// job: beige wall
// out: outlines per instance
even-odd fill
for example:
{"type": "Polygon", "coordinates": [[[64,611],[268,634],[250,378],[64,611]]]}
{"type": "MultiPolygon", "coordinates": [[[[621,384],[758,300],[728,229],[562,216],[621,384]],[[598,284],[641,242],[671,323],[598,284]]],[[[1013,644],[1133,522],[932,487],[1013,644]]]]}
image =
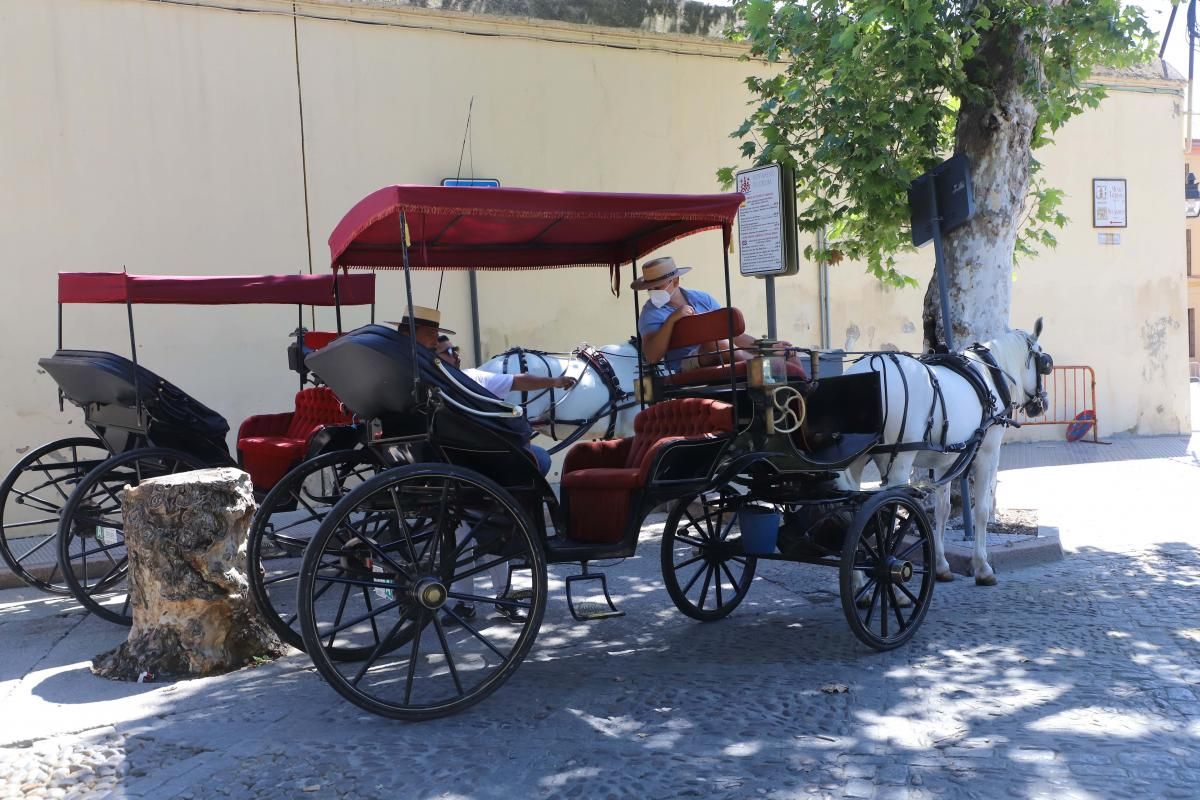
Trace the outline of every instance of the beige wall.
{"type": "MultiPolygon", "coordinates": [[[[430,183],[456,175],[468,104],[474,96],[473,127],[462,175],[498,178],[504,185],[567,189],[672,192],[716,192],[715,169],[732,162],[737,146],[728,136],[744,116],[743,76],[755,66],[735,60],[736,48],[713,41],[440,14],[324,9],[324,16],[353,14],[381,25],[263,14],[129,0],[0,0],[0,236],[5,246],[0,362],[0,469],[22,449],[79,428],[78,411],[58,412],[53,384],[35,365],[54,349],[56,271],[113,269],[174,274],[308,271],[325,269],[328,231],[359,197],[389,182],[430,183]]],[[[1038,313],[1047,317],[1046,344],[1059,362],[1088,362],[1098,368],[1102,429],[1159,433],[1186,430],[1185,369],[1182,220],[1177,193],[1180,157],[1176,95],[1121,92],[1060,134],[1058,149],[1043,156],[1051,182],[1067,190],[1072,225],[1058,250],[1021,269],[1014,297],[1014,323],[1028,326],[1038,313]],[[1128,178],[1131,222],[1119,247],[1100,248],[1089,225],[1092,176],[1128,178]]],[[[284,408],[296,386],[283,352],[296,315],[291,308],[138,308],[139,359],[238,423],[246,415],[284,408]]],[[[632,331],[632,299],[611,297],[604,270],[480,275],[482,332],[486,354],[516,343],[559,349],[624,340],[632,331]]],[[[920,291],[883,289],[853,264],[841,264],[831,274],[833,345],[845,345],[847,328],[858,326],[855,348],[920,346],[920,291]]],[[[798,344],[819,343],[816,266],[804,265],[800,276],[779,281],[780,333],[798,344]]],[[[66,344],[127,352],[123,308],[69,307],[66,344]]],[[[697,268],[689,284],[722,294],[719,234],[707,233],[669,248],[676,258],[697,268]]],[[[441,306],[466,345],[470,327],[465,275],[450,273],[445,276],[441,306]]],[[[734,277],[734,297],[756,332],[766,331],[762,283],[734,277]]],[[[404,300],[401,274],[382,274],[379,319],[394,319],[404,300]]],[[[439,276],[417,275],[417,303],[434,303],[439,276]]],[[[924,282],[933,256],[925,249],[904,264],[924,282]]],[[[262,0],[244,4],[279,13],[291,4],[262,0]]]]}

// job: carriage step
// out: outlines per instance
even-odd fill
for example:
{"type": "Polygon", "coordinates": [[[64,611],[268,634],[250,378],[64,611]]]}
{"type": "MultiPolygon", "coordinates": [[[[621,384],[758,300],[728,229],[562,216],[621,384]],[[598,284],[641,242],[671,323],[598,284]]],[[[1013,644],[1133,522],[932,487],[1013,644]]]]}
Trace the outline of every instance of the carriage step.
{"type": "Polygon", "coordinates": [[[577,621],[590,621],[623,616],[626,614],[615,606],[608,591],[606,577],[603,573],[589,573],[585,561],[581,574],[566,577],[566,596],[570,612],[577,621]],[[576,584],[589,581],[600,581],[600,590],[603,594],[603,602],[596,600],[576,600],[573,590],[576,584]]]}

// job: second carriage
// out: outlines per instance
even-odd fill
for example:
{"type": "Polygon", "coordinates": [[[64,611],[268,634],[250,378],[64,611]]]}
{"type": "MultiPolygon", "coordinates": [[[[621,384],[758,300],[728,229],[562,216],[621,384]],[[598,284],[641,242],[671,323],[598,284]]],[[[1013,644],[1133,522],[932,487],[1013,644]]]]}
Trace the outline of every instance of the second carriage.
{"type": "MultiPolygon", "coordinates": [[[[634,437],[575,445],[563,463],[560,498],[539,473],[526,446],[531,432],[518,407],[493,396],[417,342],[409,288],[410,330],[370,326],[356,329],[307,358],[307,364],[373,432],[370,446],[387,468],[343,497],[324,518],[305,550],[295,597],[303,640],[317,668],[340,694],[369,711],[401,719],[424,719],[458,711],[481,700],[506,680],[526,656],[541,625],[548,593],[547,564],[578,564],[582,569],[566,578],[568,600],[577,616],[609,616],[612,607],[579,611],[575,600],[584,583],[605,581],[588,563],[634,555],[646,515],[664,505],[668,510],[660,551],[664,583],[676,607],[695,620],[716,620],[729,614],[747,596],[760,558],[818,564],[838,569],[843,611],[854,635],[876,650],[895,648],[913,636],[929,608],[934,584],[932,533],[917,489],[903,487],[861,492],[840,488],[840,472],[879,443],[883,429],[876,373],[823,378],[815,384],[788,369],[778,343],[760,341],[752,361],[664,377],[645,364],[634,437]],[[769,547],[751,540],[758,519],[767,519],[769,547]]],[[[613,273],[669,242],[706,230],[721,231],[727,309],[694,317],[672,333],[671,348],[736,336],[745,324],[731,304],[728,246],[741,195],[673,196],[396,186],[372,194],[351,209],[330,237],[333,269],[513,269],[608,266],[613,273]]]]}

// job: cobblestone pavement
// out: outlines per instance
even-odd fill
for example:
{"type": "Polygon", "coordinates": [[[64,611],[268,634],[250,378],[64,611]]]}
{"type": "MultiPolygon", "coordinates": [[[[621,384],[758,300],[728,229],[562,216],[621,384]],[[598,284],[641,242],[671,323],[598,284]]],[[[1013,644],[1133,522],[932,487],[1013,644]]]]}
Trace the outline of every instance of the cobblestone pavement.
{"type": "Polygon", "coordinates": [[[113,683],[89,675],[88,659],[120,641],[124,632],[76,611],[70,602],[23,590],[0,591],[0,797],[226,798],[299,797],[507,798],[511,797],[704,798],[1034,798],[1197,797],[1200,769],[1200,537],[1194,511],[1200,474],[1187,438],[1165,455],[1110,463],[1014,466],[1000,484],[1022,503],[1052,484],[1071,497],[1051,506],[1069,553],[1064,561],[1002,573],[999,587],[979,588],[964,579],[938,586],[930,613],[912,643],[879,655],[856,643],[842,617],[833,570],[764,562],[748,599],[729,619],[713,624],[694,623],[673,609],[658,576],[657,528],[648,528],[637,557],[607,571],[626,617],[593,623],[572,622],[556,582],[541,635],[521,670],[491,698],[457,717],[416,724],[393,723],[358,711],[325,685],[301,653],[226,676],[167,685],[113,683]]]}

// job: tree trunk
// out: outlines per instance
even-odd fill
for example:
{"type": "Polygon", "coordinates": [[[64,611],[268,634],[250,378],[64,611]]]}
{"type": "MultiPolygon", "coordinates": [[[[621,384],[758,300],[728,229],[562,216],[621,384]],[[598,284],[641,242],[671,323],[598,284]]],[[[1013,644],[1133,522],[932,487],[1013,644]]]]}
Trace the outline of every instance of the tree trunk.
{"type": "Polygon", "coordinates": [[[234,468],[221,468],[182,473],[147,480],[123,493],[124,535],[129,557],[129,587],[133,624],[126,643],[93,659],[93,673],[118,680],[147,680],[201,676],[234,670],[259,658],[279,655],[284,648],[261,618],[251,596],[246,575],[246,539],[255,504],[249,475],[234,468]]]}
{"type": "MultiPolygon", "coordinates": [[[[955,348],[961,349],[975,342],[983,342],[1009,329],[1014,248],[1029,189],[1032,135],[1037,119],[1036,106],[1022,88],[1030,70],[1042,72],[1027,43],[1031,32],[1000,25],[989,31],[975,57],[967,66],[968,74],[993,87],[994,96],[984,104],[963,99],[956,126],[956,153],[966,153],[971,163],[976,212],[973,219],[945,238],[945,256],[955,348]]],[[[930,336],[936,331],[941,342],[940,302],[936,274],[931,277],[925,297],[924,316],[926,345],[931,346],[930,336]]]]}

